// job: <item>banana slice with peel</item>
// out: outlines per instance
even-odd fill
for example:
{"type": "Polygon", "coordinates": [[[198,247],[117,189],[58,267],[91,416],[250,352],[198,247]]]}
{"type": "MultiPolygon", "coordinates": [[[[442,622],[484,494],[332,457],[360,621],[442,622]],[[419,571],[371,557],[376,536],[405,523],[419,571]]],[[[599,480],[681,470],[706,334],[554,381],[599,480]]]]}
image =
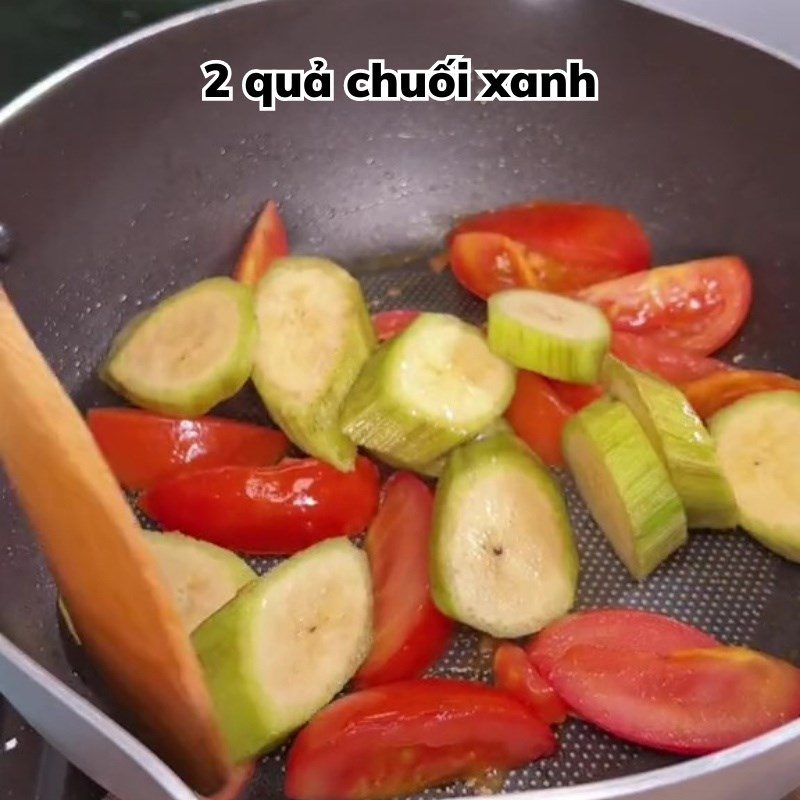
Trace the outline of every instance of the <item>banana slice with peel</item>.
{"type": "Polygon", "coordinates": [[[152,549],[163,577],[174,599],[182,619],[190,632],[220,608],[236,596],[239,590],[258,577],[251,567],[242,559],[228,550],[209,543],[194,539],[177,532],[160,533],[144,530],[144,535],[152,549]]]}
{"type": "Polygon", "coordinates": [[[709,421],[709,430],[716,443],[718,456],[723,470],[731,484],[740,510],[741,525],[755,538],[771,550],[792,561],[800,562],[800,391],[773,391],[750,395],[717,412],[709,421]]]}
{"type": "Polygon", "coordinates": [[[643,429],[627,406],[616,400],[601,398],[583,409],[570,419],[564,429],[563,444],[565,459],[575,478],[579,490],[590,511],[617,554],[635,579],[642,580],[687,541],[687,524],[683,506],[664,466],[643,429]]]}
{"type": "Polygon", "coordinates": [[[388,466],[397,470],[413,472],[425,477],[436,479],[440,477],[444,469],[446,462],[446,456],[441,456],[430,462],[422,464],[410,462],[406,462],[389,454],[376,451],[372,451],[373,456],[388,466]]]}
{"type": "Polygon", "coordinates": [[[479,330],[453,316],[442,314],[423,314],[404,332],[379,348],[367,363],[345,401],[341,417],[342,429],[353,441],[396,463],[411,465],[428,465],[456,446],[472,438],[503,413],[513,396],[515,371],[491,352],[479,330]]]}
{"type": "Polygon", "coordinates": [[[233,761],[239,764],[279,744],[333,698],[351,678],[370,650],[372,635],[372,588],[367,556],[345,538],[327,540],[293,556],[247,587],[195,631],[193,639],[233,761]]]}
{"type": "MultiPolygon", "coordinates": [[[[430,478],[440,478],[447,464],[447,453],[431,462],[422,465],[403,462],[386,454],[375,452],[375,456],[389,466],[401,470],[411,471],[430,478]]],[[[506,433],[513,436],[513,430],[504,418],[500,417],[493,421],[472,440],[479,441],[499,433],[506,433]]]]}
{"type": "Polygon", "coordinates": [[[578,557],[563,495],[549,471],[527,447],[510,434],[500,433],[460,447],[451,454],[437,490],[431,546],[431,584],[434,601],[444,614],[496,637],[517,637],[534,633],[568,612],[574,603],[578,572],[578,557]]]}
{"type": "Polygon", "coordinates": [[[604,364],[602,382],[608,393],[626,404],[639,422],[667,468],[674,486],[683,503],[690,528],[728,529],[735,528],[738,523],[738,508],[731,488],[721,469],[713,440],[700,419],[679,389],[654,376],[635,370],[613,356],[608,356],[604,364]]]}
{"type": "MultiPolygon", "coordinates": [[[[144,536],[153,552],[164,581],[172,596],[180,616],[189,633],[201,623],[233,598],[239,590],[258,577],[245,561],[230,551],[212,544],[194,539],[177,532],[160,533],[151,531],[142,531],[144,536]]],[[[68,630],[77,644],[81,643],[63,599],[59,597],[58,606],[68,630]]]]}
{"type": "Polygon", "coordinates": [[[350,471],[355,465],[356,446],[342,433],[339,423],[340,406],[377,343],[361,289],[357,281],[341,267],[325,259],[309,257],[288,257],[277,260],[256,289],[256,311],[259,333],[253,376],[254,383],[272,418],[298,447],[342,470],[350,471]]]}
{"type": "Polygon", "coordinates": [[[609,323],[601,311],[590,305],[562,296],[530,289],[513,289],[494,294],[488,301],[488,341],[492,351],[516,366],[553,378],[574,383],[590,384],[597,382],[604,357],[609,348],[611,332],[609,323]]]}
{"type": "Polygon", "coordinates": [[[252,369],[256,332],[252,295],[251,290],[228,278],[220,277],[205,280],[164,300],[152,310],[134,318],[116,338],[100,375],[110,386],[135,404],[152,411],[174,416],[199,416],[240,390],[249,377],[252,369]]]}

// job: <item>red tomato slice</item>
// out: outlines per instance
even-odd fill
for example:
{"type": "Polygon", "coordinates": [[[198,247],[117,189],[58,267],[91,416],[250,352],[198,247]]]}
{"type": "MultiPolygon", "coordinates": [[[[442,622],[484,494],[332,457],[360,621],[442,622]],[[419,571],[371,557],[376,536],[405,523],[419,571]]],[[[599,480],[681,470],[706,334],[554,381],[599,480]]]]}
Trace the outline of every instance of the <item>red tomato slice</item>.
{"type": "Polygon", "coordinates": [[[589,645],[622,651],[628,649],[666,655],[679,650],[714,647],[718,644],[714,638],[699,630],[666,616],[650,612],[622,609],[601,609],[571,614],[545,628],[527,646],[528,657],[547,681],[554,667],[569,650],[577,645],[589,645]]]}
{"type": "Polygon", "coordinates": [[[657,341],[677,345],[700,355],[708,355],[719,349],[733,337],[742,325],[750,308],[752,295],[752,281],[745,263],[737,257],[722,256],[644,271],[582,289],[575,296],[602,309],[616,330],[645,335],[657,341]]]}
{"type": "Polygon", "coordinates": [[[285,794],[293,800],[375,800],[409,794],[456,779],[480,776],[490,769],[511,769],[555,752],[557,744],[550,729],[510,695],[482,684],[438,679],[403,682],[361,691],[340,699],[319,713],[298,735],[288,755],[285,794]]]}
{"type": "Polygon", "coordinates": [[[385,485],[380,506],[366,536],[366,545],[374,587],[374,639],[371,652],[355,677],[355,683],[360,688],[416,677],[431,665],[445,651],[453,630],[453,622],[438,610],[431,599],[429,576],[429,545],[433,508],[433,493],[421,480],[408,473],[396,473],[385,485]]]}
{"type": "Polygon", "coordinates": [[[418,318],[421,312],[413,310],[408,310],[400,309],[379,312],[371,316],[379,343],[393,338],[406,330],[407,327],[418,318]]]}
{"type": "Polygon", "coordinates": [[[464,220],[451,232],[451,263],[457,277],[469,290],[484,298],[502,288],[525,286],[554,291],[568,291],[648,268],[651,262],[650,244],[639,223],[631,216],[615,208],[579,203],[534,202],[484,213],[464,220]],[[472,234],[456,245],[456,238],[472,234]],[[485,239],[475,238],[474,234],[487,234],[485,239]]]}
{"type": "Polygon", "coordinates": [[[556,394],[563,401],[574,411],[578,411],[596,400],[603,394],[603,390],[601,386],[596,384],[592,385],[588,385],[569,383],[551,379],[549,381],[556,394]]]}
{"type": "Polygon", "coordinates": [[[449,260],[455,277],[467,290],[484,299],[501,290],[523,287],[553,290],[569,283],[569,270],[561,263],[535,252],[529,251],[521,244],[500,233],[461,233],[454,237],[449,247],[449,260]]]}
{"type": "Polygon", "coordinates": [[[657,375],[674,384],[679,384],[719,372],[732,369],[726,364],[716,359],[699,356],[680,347],[655,340],[645,336],[615,331],[612,337],[612,353],[634,368],[657,375]]]}
{"type": "Polygon", "coordinates": [[[254,763],[246,763],[234,767],[232,771],[232,775],[225,787],[207,800],[240,800],[249,784],[256,772],[256,768],[254,763]]]}
{"type": "Polygon", "coordinates": [[[193,471],[158,482],[138,500],[142,510],[167,530],[179,530],[186,534],[234,550],[250,554],[282,555],[295,553],[323,539],[360,534],[367,528],[377,509],[379,490],[379,476],[375,464],[360,456],[353,472],[341,472],[323,462],[311,458],[288,461],[273,467],[256,468],[235,466],[193,471]]]}
{"type": "Polygon", "coordinates": [[[528,657],[524,649],[510,643],[504,643],[495,651],[493,666],[494,683],[499,688],[512,694],[546,724],[550,725],[563,723],[567,716],[568,709],[552,688],[539,673],[528,657]]]}
{"type": "Polygon", "coordinates": [[[561,436],[564,425],[574,412],[559,396],[547,380],[536,373],[520,370],[517,374],[516,390],[506,414],[506,418],[518,436],[546,463],[553,466],[562,466],[561,436]]]}
{"type": "Polygon", "coordinates": [[[249,235],[234,271],[233,277],[240,282],[254,287],[266,273],[273,261],[289,254],[288,237],[276,203],[270,199],[260,213],[249,235]]]}
{"type": "Polygon", "coordinates": [[[212,417],[196,419],[178,419],[163,417],[134,409],[100,408],[90,410],[87,415],[87,424],[114,474],[122,485],[131,490],[147,489],[159,480],[175,475],[189,468],[211,468],[219,466],[268,466],[280,460],[288,450],[289,442],[282,432],[261,426],[212,417]]]}
{"type": "Polygon", "coordinates": [[[706,650],[683,651],[669,655],[581,645],[570,650],[554,667],[550,679],[559,695],[586,720],[624,740],[659,750],[687,755],[707,754],[741,743],[797,718],[800,713],[800,671],[790,664],[744,648],[722,647],[706,650]]]}
{"type": "Polygon", "coordinates": [[[791,390],[800,391],[800,381],[783,374],[760,371],[733,370],[715,374],[684,384],[682,388],[695,410],[703,419],[707,419],[717,411],[743,397],[754,393],[778,390],[791,390]]]}

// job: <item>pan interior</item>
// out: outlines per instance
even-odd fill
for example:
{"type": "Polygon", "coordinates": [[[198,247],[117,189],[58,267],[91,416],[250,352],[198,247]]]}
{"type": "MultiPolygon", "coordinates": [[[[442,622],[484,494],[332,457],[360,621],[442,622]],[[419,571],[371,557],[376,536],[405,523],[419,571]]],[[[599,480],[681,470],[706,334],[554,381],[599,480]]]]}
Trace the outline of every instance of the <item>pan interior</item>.
{"type": "MultiPolygon", "coordinates": [[[[561,469],[557,473],[565,493],[580,553],[581,571],[577,608],[624,607],[660,612],[699,627],[728,644],[760,646],[760,626],[774,596],[779,578],[780,561],[742,533],[697,532],[690,536],[690,543],[641,585],[633,581],[590,516],[569,475],[561,469]]],[[[485,783],[456,783],[426,791],[419,797],[434,798],[486,793],[490,791],[518,791],[571,786],[645,771],[679,762],[680,758],[659,754],[621,742],[583,722],[571,719],[559,729],[559,754],[504,775],[490,776],[485,783]]],[[[359,275],[372,312],[400,307],[447,312],[477,324],[485,322],[485,306],[460,288],[449,273],[437,275],[424,260],[402,268],[368,269],[359,275]]],[[[429,675],[491,682],[492,639],[461,627],[444,657],[431,669],[429,675]]],[[[282,796],[282,781],[286,747],[267,756],[248,797],[282,796]]],[[[251,419],[264,418],[257,397],[246,393],[227,405],[226,412],[251,419]]],[[[254,557],[247,560],[261,575],[277,564],[278,559],[254,557]]]]}

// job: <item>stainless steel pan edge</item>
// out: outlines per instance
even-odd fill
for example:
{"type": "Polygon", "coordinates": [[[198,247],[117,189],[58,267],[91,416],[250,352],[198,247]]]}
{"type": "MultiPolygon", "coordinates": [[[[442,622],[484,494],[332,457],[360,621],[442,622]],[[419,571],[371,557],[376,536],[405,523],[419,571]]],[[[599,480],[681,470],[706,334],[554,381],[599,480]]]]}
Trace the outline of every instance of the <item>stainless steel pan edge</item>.
{"type": "Polygon", "coordinates": [[[195,800],[195,795],[165,764],[122,727],[43,668],[0,634],[0,692],[44,738],[91,778],[123,800],[195,800]]]}
{"type": "MultiPolygon", "coordinates": [[[[195,796],[169,768],[122,727],[36,663],[0,633],[0,691],[43,736],[91,778],[123,800],[193,800],[195,796]]],[[[742,745],[717,754],[638,775],[562,789],[529,790],[516,795],[544,800],[695,800],[751,800],[758,795],[763,800],[778,800],[800,784],[800,720],[742,745]]],[[[101,59],[159,33],[203,17],[268,0],[227,0],[147,27],[90,53],[48,76],[0,110],[0,125],[44,97],[48,92],[101,59]]],[[[743,37],[732,37],[798,67],[798,62],[743,37]]],[[[625,1],[647,6],[647,2],[625,1]]]]}

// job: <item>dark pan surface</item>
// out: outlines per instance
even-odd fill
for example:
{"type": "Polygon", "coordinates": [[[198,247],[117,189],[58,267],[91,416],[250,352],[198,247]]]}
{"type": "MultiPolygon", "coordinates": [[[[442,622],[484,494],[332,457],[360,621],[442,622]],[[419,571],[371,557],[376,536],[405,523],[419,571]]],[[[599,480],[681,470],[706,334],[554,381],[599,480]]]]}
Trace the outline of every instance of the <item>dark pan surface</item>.
{"type": "MultiPolygon", "coordinates": [[[[534,196],[601,200],[628,208],[644,220],[660,263],[729,251],[746,257],[755,275],[755,304],[746,331],[726,352],[747,365],[800,373],[796,211],[800,204],[800,72],[757,51],[614,0],[336,0],[273,0],[197,20],[115,53],[52,92],[0,127],[0,219],[12,228],[17,244],[12,260],[0,266],[0,277],[59,375],[83,408],[117,401],[95,378],[95,369],[121,322],[177,287],[230,269],[249,221],[266,196],[280,201],[296,251],[325,253],[360,273],[375,308],[411,306],[452,310],[478,320],[482,309],[447,276],[435,276],[426,265],[454,216],[534,196]],[[425,67],[447,53],[467,53],[477,66],[550,67],[579,56],[600,75],[600,103],[417,104],[295,103],[264,113],[248,102],[200,104],[200,62],[223,57],[239,76],[252,67],[303,67],[311,56],[324,55],[339,77],[375,56],[393,65],[425,67]]],[[[800,638],[791,632],[800,611],[797,568],[770,555],[741,535],[696,535],[689,547],[641,588],[629,580],[577,503],[571,503],[583,557],[580,605],[614,604],[663,610],[706,628],[727,642],[752,644],[778,655],[797,658],[800,638]]],[[[55,620],[53,587],[5,483],[0,482],[0,630],[80,693],[95,695],[74,673],[55,620]]],[[[508,788],[565,785],[611,777],[668,763],[665,759],[618,743],[573,722],[562,733],[563,754],[512,776],[508,788]]],[[[476,639],[464,634],[441,668],[451,674],[481,674],[476,639]]],[[[247,393],[224,410],[259,420],[264,413],[247,393]]],[[[280,771],[263,771],[259,796],[280,796],[280,771]]]]}

